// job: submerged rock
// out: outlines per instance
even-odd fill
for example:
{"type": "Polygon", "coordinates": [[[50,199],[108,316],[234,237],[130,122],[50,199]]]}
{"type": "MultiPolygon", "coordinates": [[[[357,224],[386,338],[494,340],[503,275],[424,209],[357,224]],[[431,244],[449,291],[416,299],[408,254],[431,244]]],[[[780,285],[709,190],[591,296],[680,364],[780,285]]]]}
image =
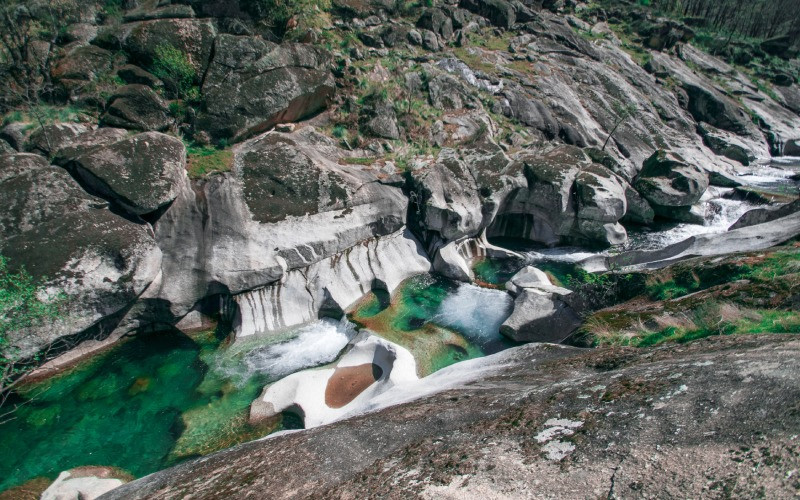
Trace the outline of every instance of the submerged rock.
{"type": "Polygon", "coordinates": [[[70,499],[93,500],[131,480],[131,476],[116,469],[108,467],[93,467],[80,467],[59,473],[58,478],[41,494],[41,500],[65,500],[70,499]]]}

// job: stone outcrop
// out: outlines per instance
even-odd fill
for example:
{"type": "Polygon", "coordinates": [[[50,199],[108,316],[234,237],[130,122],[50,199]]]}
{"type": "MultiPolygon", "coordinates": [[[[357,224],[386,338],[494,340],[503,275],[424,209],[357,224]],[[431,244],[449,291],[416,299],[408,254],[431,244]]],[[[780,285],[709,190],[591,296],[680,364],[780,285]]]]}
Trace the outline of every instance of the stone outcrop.
{"type": "Polygon", "coordinates": [[[692,206],[699,201],[709,184],[707,173],[697,167],[687,164],[681,156],[671,152],[660,150],[652,155],[645,163],[635,182],[635,187],[650,204],[655,211],[657,215],[674,220],[695,221],[690,211],[692,206]]]}
{"type": "Polygon", "coordinates": [[[15,269],[23,266],[36,278],[46,278],[45,287],[46,300],[57,300],[60,305],[58,318],[48,324],[9,334],[10,344],[19,348],[22,355],[31,355],[58,339],[70,344],[64,337],[87,331],[87,335],[108,334],[108,325],[98,326],[103,322],[117,317],[134,303],[160,272],[161,252],[145,225],[132,223],[110,212],[105,201],[87,194],[63,169],[52,166],[41,157],[28,154],[0,156],[0,193],[6,204],[0,218],[0,251],[15,269]],[[97,333],[90,329],[100,327],[97,333]]]}
{"type": "Polygon", "coordinates": [[[181,141],[173,137],[154,132],[138,134],[106,145],[86,148],[84,153],[78,149],[67,166],[77,177],[94,191],[107,198],[130,213],[137,215],[145,215],[156,211],[173,201],[186,178],[185,163],[185,147],[181,141]]]}
{"type": "Polygon", "coordinates": [[[165,131],[175,120],[171,117],[167,103],[154,91],[150,87],[139,84],[131,84],[118,89],[109,99],[106,110],[101,119],[104,124],[113,127],[149,131],[165,131]]]}
{"type": "Polygon", "coordinates": [[[301,371],[290,375],[266,387],[260,396],[251,404],[250,417],[251,423],[274,417],[288,409],[302,416],[304,427],[309,428],[320,426],[341,418],[345,415],[360,412],[370,405],[372,399],[388,391],[418,380],[415,360],[411,352],[401,346],[365,332],[354,339],[348,351],[330,368],[301,371]]]}
{"type": "Polygon", "coordinates": [[[500,328],[500,333],[516,341],[562,343],[581,325],[581,320],[571,299],[572,291],[564,288],[552,285],[545,273],[533,267],[529,266],[522,269],[509,280],[505,287],[515,298],[512,314],[504,321],[500,328]]]}
{"type": "Polygon", "coordinates": [[[346,152],[336,147],[335,142],[308,128],[292,134],[268,133],[236,146],[232,173],[213,177],[198,186],[196,194],[188,184],[182,187],[174,203],[154,225],[156,238],[164,252],[163,280],[150,298],[169,305],[169,316],[180,318],[204,296],[222,293],[233,294],[240,307],[237,334],[268,333],[345,309],[373,287],[391,289],[405,277],[428,270],[431,265],[414,237],[404,231],[408,201],[399,188],[380,182],[377,171],[368,166],[346,164],[346,152]]]}
{"type": "Polygon", "coordinates": [[[572,241],[608,246],[624,242],[627,238],[626,230],[618,223],[627,212],[627,202],[625,194],[627,183],[602,165],[594,164],[581,149],[571,146],[561,146],[539,154],[525,153],[518,160],[522,166],[526,187],[515,191],[501,208],[499,216],[490,229],[489,234],[519,237],[549,245],[572,241]]]}
{"type": "Polygon", "coordinates": [[[334,91],[333,77],[328,68],[330,56],[324,49],[306,44],[276,44],[257,37],[221,35],[215,41],[214,55],[205,77],[202,89],[205,100],[205,111],[198,118],[198,126],[215,137],[240,139],[266,130],[279,123],[294,121],[310,116],[324,108],[334,91]]]}

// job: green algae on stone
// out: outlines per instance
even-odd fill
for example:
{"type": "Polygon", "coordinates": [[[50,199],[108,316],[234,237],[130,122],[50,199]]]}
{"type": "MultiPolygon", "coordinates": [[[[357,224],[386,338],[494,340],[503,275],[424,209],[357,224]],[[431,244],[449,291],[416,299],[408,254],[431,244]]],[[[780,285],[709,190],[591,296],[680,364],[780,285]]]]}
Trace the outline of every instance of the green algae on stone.
{"type": "Polygon", "coordinates": [[[445,298],[454,291],[456,284],[444,278],[428,275],[421,275],[404,281],[394,293],[387,307],[380,309],[378,297],[374,294],[369,295],[358,304],[350,314],[351,320],[380,336],[409,350],[417,361],[417,372],[420,377],[426,376],[440,369],[460,361],[482,356],[483,352],[463,335],[451,329],[435,324],[433,318],[445,298]]]}

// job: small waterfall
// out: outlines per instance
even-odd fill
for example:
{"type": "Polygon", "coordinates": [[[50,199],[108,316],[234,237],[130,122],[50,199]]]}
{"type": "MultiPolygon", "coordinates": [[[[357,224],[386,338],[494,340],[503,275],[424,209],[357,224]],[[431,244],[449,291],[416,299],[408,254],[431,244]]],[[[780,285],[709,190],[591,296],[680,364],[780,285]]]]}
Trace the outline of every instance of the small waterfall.
{"type": "Polygon", "coordinates": [[[266,376],[274,380],[300,370],[325,364],[335,360],[348,343],[357,333],[353,324],[344,319],[340,321],[329,319],[322,319],[306,325],[293,331],[276,343],[273,337],[268,345],[251,345],[260,339],[234,346],[232,352],[221,352],[215,368],[233,380],[245,381],[256,375],[266,376]]]}

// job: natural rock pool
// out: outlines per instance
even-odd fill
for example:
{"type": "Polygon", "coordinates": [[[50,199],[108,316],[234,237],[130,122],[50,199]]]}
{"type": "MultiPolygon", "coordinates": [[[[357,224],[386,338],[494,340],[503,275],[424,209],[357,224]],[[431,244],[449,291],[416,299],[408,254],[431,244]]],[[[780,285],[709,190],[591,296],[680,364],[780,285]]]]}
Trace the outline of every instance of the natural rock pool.
{"type": "MultiPolygon", "coordinates": [[[[278,336],[245,340],[228,346],[225,330],[186,334],[176,331],[147,334],[127,339],[104,353],[48,379],[27,385],[22,392],[22,405],[13,420],[0,425],[0,492],[39,477],[55,478],[61,471],[84,465],[114,466],[139,477],[195,456],[202,455],[286,428],[303,426],[290,415],[276,421],[252,425],[248,421],[249,406],[265,385],[303,369],[328,365],[338,357],[357,333],[355,324],[346,321],[321,320],[278,336]]],[[[393,295],[370,293],[350,314],[354,322],[410,350],[417,361],[418,373],[421,377],[457,362],[495,352],[515,344],[499,336],[499,326],[510,313],[511,299],[505,292],[452,282],[443,278],[424,275],[405,281],[393,295]]]]}

